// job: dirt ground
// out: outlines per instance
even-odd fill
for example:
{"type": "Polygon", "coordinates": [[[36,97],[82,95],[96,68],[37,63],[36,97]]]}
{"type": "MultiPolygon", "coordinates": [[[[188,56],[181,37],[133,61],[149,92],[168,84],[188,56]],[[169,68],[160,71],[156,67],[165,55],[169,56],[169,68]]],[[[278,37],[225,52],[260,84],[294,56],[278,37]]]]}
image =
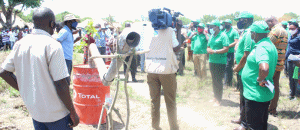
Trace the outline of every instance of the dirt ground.
{"type": "MultiPolygon", "coordinates": [[[[211,76],[209,75],[207,79],[201,80],[193,76],[193,66],[192,62],[187,62],[184,72],[185,76],[177,76],[178,89],[176,98],[177,104],[178,122],[181,130],[187,130],[229,130],[239,126],[238,125],[230,123],[230,120],[239,118],[239,93],[235,91],[235,87],[229,87],[224,89],[223,100],[221,106],[214,107],[213,104],[208,101],[213,98],[211,76]]],[[[147,83],[146,73],[137,72],[138,83],[131,83],[131,77],[129,78],[128,87],[130,99],[130,119],[129,130],[151,130],[150,98],[147,83]]],[[[0,91],[0,130],[13,129],[29,130],[33,129],[32,119],[28,113],[20,96],[14,97],[12,90],[8,89],[7,84],[0,80],[0,84],[5,91],[0,91]]],[[[295,130],[300,129],[300,114],[299,99],[293,102],[288,100],[288,79],[283,76],[281,78],[281,91],[278,109],[279,115],[276,117],[270,115],[268,121],[269,125],[268,130],[280,130],[284,129],[291,130],[295,130]]],[[[120,90],[115,107],[119,110],[123,120],[126,121],[126,103],[124,91],[123,82],[120,82],[120,90]]],[[[168,130],[169,128],[166,107],[163,96],[161,96],[161,117],[160,122],[162,130],[168,130]]],[[[115,113],[113,114],[114,124],[115,130],[124,129],[124,126],[115,113]]],[[[74,130],[95,130],[97,126],[79,124],[74,130]]],[[[112,98],[116,89],[116,82],[111,87],[112,98]]],[[[7,54],[0,53],[0,57],[5,57],[7,54]]],[[[4,58],[0,58],[0,63],[2,64],[4,58]]],[[[105,129],[105,124],[103,124],[101,129],[105,129]]],[[[125,77],[121,72],[121,78],[125,77]]],[[[74,63],[74,64],[81,63],[79,61],[74,63]]],[[[82,59],[79,55],[77,59],[82,59]]],[[[233,82],[237,82],[235,78],[233,82]]],[[[208,74],[210,73],[208,69],[208,74]]]]}

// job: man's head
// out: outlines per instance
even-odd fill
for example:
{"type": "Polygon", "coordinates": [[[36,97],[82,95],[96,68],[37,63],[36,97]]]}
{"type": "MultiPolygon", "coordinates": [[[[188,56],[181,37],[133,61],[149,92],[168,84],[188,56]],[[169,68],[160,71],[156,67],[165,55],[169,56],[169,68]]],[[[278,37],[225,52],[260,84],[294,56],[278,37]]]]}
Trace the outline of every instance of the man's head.
{"type": "Polygon", "coordinates": [[[74,29],[75,30],[78,24],[79,19],[77,19],[73,14],[69,14],[65,16],[64,19],[64,24],[68,26],[70,28],[74,29]]]}
{"type": "Polygon", "coordinates": [[[213,35],[218,34],[220,31],[220,26],[221,24],[219,20],[214,20],[210,23],[209,27],[210,25],[210,33],[213,35]]]}
{"type": "Polygon", "coordinates": [[[198,33],[203,33],[205,26],[205,24],[201,23],[200,22],[197,26],[197,29],[198,33]]]}
{"type": "Polygon", "coordinates": [[[60,22],[56,24],[56,32],[59,33],[59,31],[63,28],[63,24],[64,23],[60,22]]]}
{"type": "Polygon", "coordinates": [[[254,41],[256,43],[260,41],[262,39],[268,37],[268,35],[270,31],[268,24],[264,21],[257,21],[253,23],[250,28],[251,32],[251,37],[254,41]]]}
{"type": "Polygon", "coordinates": [[[289,25],[289,30],[292,36],[293,35],[294,35],[298,33],[299,29],[299,24],[296,22],[290,22],[289,25]]]}
{"type": "Polygon", "coordinates": [[[278,21],[276,17],[272,16],[267,18],[266,17],[265,21],[268,25],[270,30],[277,24],[278,24],[278,21]]]}
{"type": "Polygon", "coordinates": [[[229,19],[225,19],[227,20],[223,21],[224,25],[224,28],[228,30],[229,29],[232,27],[232,21],[229,19]]]}
{"type": "Polygon", "coordinates": [[[245,11],[246,12],[241,12],[238,17],[233,20],[236,20],[237,22],[237,27],[240,29],[245,29],[249,27],[253,22],[254,16],[253,18],[253,14],[250,13],[245,11]]]}
{"type": "Polygon", "coordinates": [[[36,9],[33,13],[33,17],[32,17],[34,25],[35,28],[37,29],[41,29],[47,32],[51,35],[53,35],[56,24],[55,23],[55,16],[52,10],[48,8],[44,7],[36,9]]]}
{"type": "Polygon", "coordinates": [[[281,23],[282,27],[286,29],[288,24],[288,22],[286,21],[282,21],[281,23]]]}

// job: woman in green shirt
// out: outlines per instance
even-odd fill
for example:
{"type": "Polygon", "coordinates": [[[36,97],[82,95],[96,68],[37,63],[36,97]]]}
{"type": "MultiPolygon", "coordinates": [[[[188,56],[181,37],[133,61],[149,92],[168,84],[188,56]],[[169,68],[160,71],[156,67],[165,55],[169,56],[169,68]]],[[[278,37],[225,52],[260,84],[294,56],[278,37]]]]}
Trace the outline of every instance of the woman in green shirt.
{"type": "Polygon", "coordinates": [[[213,101],[215,102],[214,106],[219,106],[221,102],[222,98],[223,90],[223,81],[225,69],[227,61],[227,53],[229,49],[229,41],[227,36],[225,33],[221,33],[220,30],[219,25],[220,27],[220,22],[217,20],[215,20],[211,22],[210,27],[211,37],[210,37],[208,42],[207,53],[209,53],[209,64],[213,83],[213,87],[214,97],[213,101]]]}
{"type": "Polygon", "coordinates": [[[242,78],[244,93],[243,91],[244,101],[244,105],[246,117],[246,123],[242,121],[242,127],[255,130],[267,130],[268,110],[270,103],[274,96],[275,90],[271,90],[265,86],[272,85],[267,83],[273,83],[273,78],[275,71],[276,66],[278,57],[277,49],[268,36],[269,31],[269,27],[265,21],[258,21],[254,22],[250,28],[251,30],[251,37],[254,41],[256,43],[255,47],[251,52],[248,57],[244,68],[242,72],[242,78]]]}

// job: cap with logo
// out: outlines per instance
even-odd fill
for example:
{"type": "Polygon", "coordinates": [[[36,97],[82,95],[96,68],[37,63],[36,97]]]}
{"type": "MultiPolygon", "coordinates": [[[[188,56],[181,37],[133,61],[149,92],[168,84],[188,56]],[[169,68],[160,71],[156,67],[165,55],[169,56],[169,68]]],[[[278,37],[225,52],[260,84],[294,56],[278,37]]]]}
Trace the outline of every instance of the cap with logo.
{"type": "Polygon", "coordinates": [[[242,12],[241,12],[237,18],[234,18],[235,21],[236,19],[236,21],[240,19],[241,18],[254,18],[253,14],[250,13],[246,11],[242,12]]]}
{"type": "Polygon", "coordinates": [[[269,33],[270,32],[268,24],[264,21],[257,21],[253,23],[250,27],[251,32],[260,33],[269,33]]]}

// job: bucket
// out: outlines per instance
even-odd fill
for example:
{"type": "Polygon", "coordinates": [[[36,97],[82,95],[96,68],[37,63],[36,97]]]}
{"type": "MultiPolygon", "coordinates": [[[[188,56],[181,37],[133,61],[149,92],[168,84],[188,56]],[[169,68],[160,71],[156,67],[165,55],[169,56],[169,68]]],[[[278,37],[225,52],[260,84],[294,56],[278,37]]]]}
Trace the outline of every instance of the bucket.
{"type": "MultiPolygon", "coordinates": [[[[73,83],[74,101],[74,105],[76,112],[80,118],[80,123],[90,125],[97,125],[99,122],[101,112],[103,104],[105,103],[105,97],[110,94],[110,88],[109,86],[105,86],[103,85],[98,72],[96,68],[89,68],[89,65],[77,65],[73,66],[73,83]]],[[[103,116],[101,123],[101,124],[106,123],[106,111],[104,111],[103,116]]]]}

